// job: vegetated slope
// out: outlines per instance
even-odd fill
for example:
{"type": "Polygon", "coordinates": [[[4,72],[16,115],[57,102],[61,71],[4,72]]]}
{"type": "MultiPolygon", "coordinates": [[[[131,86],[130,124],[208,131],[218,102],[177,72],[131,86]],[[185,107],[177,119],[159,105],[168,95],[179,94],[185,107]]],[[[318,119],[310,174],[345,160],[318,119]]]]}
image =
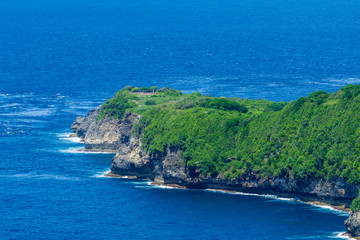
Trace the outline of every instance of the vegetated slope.
{"type": "Polygon", "coordinates": [[[135,131],[141,138],[143,149],[150,154],[164,151],[169,148],[181,149],[183,161],[190,166],[196,166],[203,176],[219,176],[230,179],[239,177],[249,174],[272,177],[285,177],[298,179],[317,178],[333,179],[342,178],[353,184],[360,184],[360,132],[359,128],[360,120],[360,85],[349,85],[332,94],[322,91],[313,92],[307,97],[303,97],[289,103],[279,103],[263,100],[252,100],[236,98],[218,98],[206,96],[196,93],[185,95],[178,91],[166,88],[159,90],[154,94],[141,94],[132,92],[133,87],[128,87],[118,92],[114,98],[108,100],[102,107],[100,117],[108,116],[121,119],[126,111],[139,113],[142,117],[135,131]]]}

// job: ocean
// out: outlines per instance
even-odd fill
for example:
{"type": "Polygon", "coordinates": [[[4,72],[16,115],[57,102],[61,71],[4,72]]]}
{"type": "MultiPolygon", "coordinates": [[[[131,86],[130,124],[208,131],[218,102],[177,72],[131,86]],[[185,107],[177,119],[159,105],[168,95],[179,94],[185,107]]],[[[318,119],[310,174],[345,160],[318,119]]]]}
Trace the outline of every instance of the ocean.
{"type": "Polygon", "coordinates": [[[206,95],[287,101],[295,100],[316,90],[335,91],[348,84],[360,84],[360,2],[356,0],[302,0],[244,0],[240,1],[218,0],[178,0],[174,1],[156,0],[71,0],[1,0],[0,8],[0,239],[330,239],[338,239],[345,230],[343,222],[347,217],[346,213],[329,208],[307,204],[295,199],[285,199],[267,195],[232,194],[206,190],[183,190],[153,186],[144,181],[103,177],[109,170],[113,154],[78,152],[84,147],[81,142],[68,138],[70,125],[78,115],[84,116],[126,85],[170,87],[189,93],[196,91],[206,95]]]}

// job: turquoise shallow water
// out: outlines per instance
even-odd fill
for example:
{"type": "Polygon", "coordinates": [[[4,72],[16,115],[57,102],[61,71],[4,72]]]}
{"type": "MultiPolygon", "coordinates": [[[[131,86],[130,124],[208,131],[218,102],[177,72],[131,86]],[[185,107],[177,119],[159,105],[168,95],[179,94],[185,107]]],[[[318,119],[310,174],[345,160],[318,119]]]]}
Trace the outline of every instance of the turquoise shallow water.
{"type": "Polygon", "coordinates": [[[233,96],[290,101],[319,89],[332,92],[349,83],[360,83],[360,50],[358,38],[360,31],[359,13],[360,5],[359,1],[259,1],[227,1],[199,0],[183,1],[141,0],[131,1],[99,0],[83,1],[2,0],[0,4],[0,239],[314,239],[332,239],[345,230],[342,222],[347,218],[344,213],[271,196],[235,195],[209,191],[187,191],[149,186],[147,182],[104,178],[103,173],[109,171],[112,155],[77,153],[82,144],[68,140],[69,127],[76,117],[99,105],[125,85],[152,86],[171,86],[187,93],[194,91],[217,96],[233,96]]]}

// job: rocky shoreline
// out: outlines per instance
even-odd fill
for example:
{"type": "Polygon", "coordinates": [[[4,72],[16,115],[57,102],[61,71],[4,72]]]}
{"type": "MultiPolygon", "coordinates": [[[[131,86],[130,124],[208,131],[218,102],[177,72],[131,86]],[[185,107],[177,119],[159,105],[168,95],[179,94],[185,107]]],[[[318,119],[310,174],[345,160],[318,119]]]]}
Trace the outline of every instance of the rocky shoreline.
{"type": "MultiPolygon", "coordinates": [[[[228,179],[223,176],[201,176],[199,170],[194,167],[188,166],[182,158],[180,149],[168,149],[164,152],[157,152],[151,155],[146,153],[141,147],[141,137],[134,134],[134,127],[142,116],[130,112],[126,112],[124,118],[120,120],[105,118],[97,120],[100,111],[100,107],[89,112],[87,117],[77,117],[71,128],[74,132],[74,136],[79,137],[84,140],[85,149],[88,151],[95,150],[117,152],[112,160],[110,177],[129,176],[140,179],[147,179],[152,181],[156,184],[187,189],[215,189],[220,191],[235,192],[244,192],[258,194],[273,194],[281,197],[294,198],[307,202],[326,204],[330,205],[335,208],[348,211],[352,200],[358,195],[359,190],[359,186],[352,185],[342,179],[338,179],[334,181],[329,181],[321,179],[311,179],[301,180],[281,178],[272,178],[258,177],[255,175],[249,175],[236,179],[228,179]]],[[[360,234],[360,216],[350,213],[349,219],[345,222],[348,232],[354,235],[360,234]],[[357,226],[359,226],[359,232],[357,232],[357,226]]]]}

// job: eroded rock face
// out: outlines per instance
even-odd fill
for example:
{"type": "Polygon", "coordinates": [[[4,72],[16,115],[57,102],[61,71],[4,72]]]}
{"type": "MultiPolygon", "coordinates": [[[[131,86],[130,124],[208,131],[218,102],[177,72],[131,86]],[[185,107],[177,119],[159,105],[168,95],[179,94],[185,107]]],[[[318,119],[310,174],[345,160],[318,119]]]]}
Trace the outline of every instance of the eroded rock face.
{"type": "Polygon", "coordinates": [[[75,122],[72,124],[71,128],[75,133],[76,135],[84,140],[85,149],[92,150],[107,150],[116,151],[122,146],[127,144],[133,131],[134,124],[140,119],[140,116],[136,114],[128,112],[125,113],[125,117],[121,120],[110,118],[103,118],[97,121],[97,119],[100,113],[100,107],[96,109],[89,112],[87,117],[77,117],[75,122]]]}
{"type": "Polygon", "coordinates": [[[150,178],[153,176],[149,157],[143,152],[137,139],[131,136],[128,141],[123,143],[118,149],[117,153],[112,160],[111,168],[111,172],[118,175],[135,176],[142,178],[150,178]]]}
{"type": "Polygon", "coordinates": [[[349,233],[353,236],[360,236],[360,212],[354,212],[350,214],[348,219],[346,220],[345,221],[345,226],[348,232],[349,233]]]}
{"type": "Polygon", "coordinates": [[[358,195],[359,187],[348,183],[341,179],[330,181],[319,179],[313,179],[299,180],[288,178],[273,178],[261,177],[251,174],[235,179],[228,179],[224,176],[220,175],[216,176],[202,176],[196,167],[187,166],[186,161],[182,159],[180,149],[173,148],[169,148],[164,152],[159,152],[149,155],[141,147],[141,137],[134,135],[133,131],[140,118],[137,114],[126,112],[123,120],[118,120],[110,118],[106,118],[96,121],[100,111],[100,107],[95,110],[90,111],[87,117],[78,117],[71,127],[74,132],[80,137],[84,139],[86,149],[113,151],[117,152],[112,161],[111,170],[113,174],[136,176],[140,178],[148,178],[161,183],[182,185],[191,188],[219,188],[233,190],[259,192],[264,193],[269,192],[299,195],[317,200],[333,202],[349,202],[358,195]]]}
{"type": "Polygon", "coordinates": [[[133,130],[134,124],[136,122],[139,120],[140,116],[132,113],[127,112],[122,120],[115,119],[111,118],[103,118],[97,122],[95,122],[89,126],[84,139],[85,143],[85,148],[88,149],[117,150],[124,145],[128,144],[131,135],[133,130]]]}
{"type": "Polygon", "coordinates": [[[71,130],[73,130],[76,136],[81,138],[84,139],[87,131],[91,125],[95,123],[98,116],[100,112],[100,107],[97,107],[99,108],[89,111],[87,117],[77,117],[75,122],[71,125],[71,130]]]}

